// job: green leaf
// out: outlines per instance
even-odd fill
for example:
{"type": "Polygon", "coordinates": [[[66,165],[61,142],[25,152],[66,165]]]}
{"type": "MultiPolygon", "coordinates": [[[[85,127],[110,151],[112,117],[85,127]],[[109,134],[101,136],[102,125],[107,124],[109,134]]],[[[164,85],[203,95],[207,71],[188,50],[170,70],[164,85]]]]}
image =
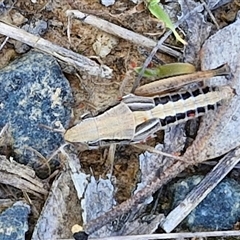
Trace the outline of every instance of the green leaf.
{"type": "MultiPolygon", "coordinates": [[[[175,76],[192,73],[196,71],[194,65],[187,63],[170,63],[172,64],[167,64],[159,66],[155,68],[146,68],[143,74],[143,76],[148,78],[152,77],[159,78],[164,78],[168,77],[175,76]]],[[[138,67],[134,69],[139,74],[142,68],[140,67],[138,67]]]]}
{"type": "Polygon", "coordinates": [[[150,12],[157,18],[165,23],[166,27],[170,29],[173,33],[178,41],[179,41],[185,45],[187,45],[187,42],[181,38],[181,37],[177,32],[175,29],[175,28],[168,15],[162,8],[159,4],[159,0],[145,0],[145,1],[150,12]]]}

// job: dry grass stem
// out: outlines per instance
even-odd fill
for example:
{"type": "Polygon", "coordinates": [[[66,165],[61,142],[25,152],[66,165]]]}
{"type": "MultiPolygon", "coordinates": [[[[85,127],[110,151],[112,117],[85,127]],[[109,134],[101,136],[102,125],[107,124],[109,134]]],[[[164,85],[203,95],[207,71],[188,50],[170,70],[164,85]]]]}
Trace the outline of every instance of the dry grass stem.
{"type": "Polygon", "coordinates": [[[133,146],[137,148],[141,149],[145,151],[148,151],[152,153],[164,156],[175,159],[181,161],[185,162],[183,161],[186,161],[181,157],[170,154],[157,150],[154,148],[150,146],[143,144],[134,144],[133,146]]]}
{"type": "MultiPolygon", "coordinates": [[[[149,48],[154,48],[152,47],[156,46],[157,42],[140,34],[134,32],[102,19],[92,15],[86,14],[77,10],[68,10],[66,13],[69,18],[74,17],[82,21],[110,34],[114,35],[139,45],[149,48]]],[[[180,57],[180,53],[170,48],[165,46],[161,46],[159,49],[163,52],[175,57],[180,57]]]]}
{"type": "Polygon", "coordinates": [[[112,73],[111,69],[104,65],[100,66],[94,61],[82,55],[76,53],[67,49],[54,44],[40,37],[34,35],[14,26],[8,24],[0,21],[0,34],[4,35],[24,43],[32,47],[44,52],[52,55],[59,60],[65,62],[63,63],[69,64],[82,71],[86,71],[88,74],[105,78],[111,77],[112,73]]]}
{"type": "MultiPolygon", "coordinates": [[[[135,90],[140,84],[141,79],[145,70],[152,60],[152,59],[158,50],[159,49],[160,49],[162,45],[165,41],[172,33],[171,29],[164,34],[164,35],[155,45],[148,57],[145,61],[139,74],[135,81],[131,92],[134,93],[135,90]]],[[[202,5],[199,5],[199,6],[193,9],[193,11],[189,12],[186,16],[182,17],[174,26],[176,28],[181,24],[191,15],[200,9],[201,9],[202,5]]]]}

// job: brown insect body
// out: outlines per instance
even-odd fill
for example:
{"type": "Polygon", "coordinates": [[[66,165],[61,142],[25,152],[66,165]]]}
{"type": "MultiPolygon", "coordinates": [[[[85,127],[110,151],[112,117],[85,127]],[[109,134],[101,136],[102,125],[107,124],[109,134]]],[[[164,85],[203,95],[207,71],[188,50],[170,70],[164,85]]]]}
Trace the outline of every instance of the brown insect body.
{"type": "Polygon", "coordinates": [[[189,91],[182,93],[174,93],[163,96],[147,97],[139,97],[132,94],[125,96],[121,102],[98,116],[85,119],[78,124],[67,130],[64,137],[67,142],[79,142],[87,144],[90,147],[95,147],[101,145],[106,145],[110,143],[118,143],[125,144],[141,142],[145,140],[159,130],[164,129],[169,126],[181,123],[195,117],[201,116],[210,110],[214,110],[221,101],[231,98],[233,95],[233,91],[229,86],[225,86],[218,89],[210,88],[209,87],[193,91],[189,91]]]}

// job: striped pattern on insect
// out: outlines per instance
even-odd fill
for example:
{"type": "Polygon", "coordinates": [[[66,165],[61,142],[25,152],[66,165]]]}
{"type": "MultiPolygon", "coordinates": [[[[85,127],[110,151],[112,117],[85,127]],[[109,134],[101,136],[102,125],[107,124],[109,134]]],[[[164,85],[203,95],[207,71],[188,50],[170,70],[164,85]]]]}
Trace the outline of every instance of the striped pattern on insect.
{"type": "Polygon", "coordinates": [[[224,87],[214,88],[208,87],[182,93],[174,93],[163,96],[147,97],[143,97],[130,94],[122,98],[122,99],[119,103],[103,113],[94,117],[84,119],[79,123],[66,131],[64,137],[66,141],[74,143],[80,143],[87,144],[89,148],[92,148],[113,143],[125,144],[129,144],[141,142],[152,136],[156,132],[169,126],[177,124],[202,115],[211,110],[213,110],[224,101],[230,99],[234,95],[233,90],[228,86],[222,86],[224,87]]]}

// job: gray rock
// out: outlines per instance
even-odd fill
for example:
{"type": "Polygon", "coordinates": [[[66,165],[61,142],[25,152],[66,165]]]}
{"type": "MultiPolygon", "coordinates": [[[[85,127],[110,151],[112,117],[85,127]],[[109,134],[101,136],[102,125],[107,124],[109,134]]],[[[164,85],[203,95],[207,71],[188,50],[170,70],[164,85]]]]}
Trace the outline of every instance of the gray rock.
{"type": "MultiPolygon", "coordinates": [[[[188,216],[184,221],[184,223],[191,231],[224,230],[228,230],[233,229],[234,224],[239,221],[240,211],[239,205],[240,203],[240,189],[239,185],[235,180],[231,179],[224,179],[188,216]]],[[[194,176],[180,181],[173,185],[174,196],[173,205],[176,206],[180,201],[184,199],[187,194],[200,182],[203,177],[201,176],[194,176]]]]}
{"type": "Polygon", "coordinates": [[[0,239],[9,240],[21,240],[25,239],[25,234],[28,230],[28,216],[30,212],[30,208],[27,204],[20,201],[16,202],[13,206],[9,208],[0,215],[0,230],[1,228],[0,235],[0,239]]]}
{"type": "Polygon", "coordinates": [[[37,167],[39,163],[34,152],[29,150],[27,147],[33,148],[47,158],[63,143],[63,137],[61,133],[51,131],[42,125],[52,128],[56,128],[56,123],[61,123],[66,128],[69,124],[71,113],[70,103],[72,99],[71,89],[67,80],[62,73],[60,68],[55,59],[48,55],[38,52],[32,51],[20,58],[16,60],[0,71],[0,126],[1,128],[8,123],[10,132],[13,140],[12,141],[13,155],[17,161],[37,167]]]}

